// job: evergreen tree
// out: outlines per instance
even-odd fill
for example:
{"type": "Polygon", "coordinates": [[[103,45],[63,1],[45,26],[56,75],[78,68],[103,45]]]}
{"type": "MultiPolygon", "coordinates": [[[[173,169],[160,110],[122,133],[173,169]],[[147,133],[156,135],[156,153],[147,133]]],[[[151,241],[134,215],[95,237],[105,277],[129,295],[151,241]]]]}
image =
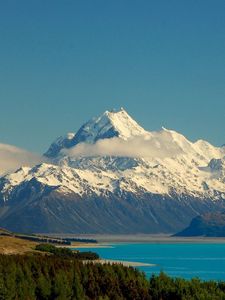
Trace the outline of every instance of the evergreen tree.
{"type": "Polygon", "coordinates": [[[2,269],[3,269],[3,267],[0,263],[0,300],[5,300],[6,298],[6,289],[4,279],[4,273],[2,269]]]}
{"type": "Polygon", "coordinates": [[[51,282],[48,277],[41,273],[39,273],[39,275],[36,281],[37,285],[35,293],[37,298],[37,299],[41,300],[50,299],[51,293],[51,282]]]}
{"type": "Polygon", "coordinates": [[[81,280],[77,270],[75,270],[74,273],[72,285],[73,294],[72,295],[72,299],[75,300],[83,300],[85,299],[83,287],[81,283],[81,280]]]}
{"type": "Polygon", "coordinates": [[[53,288],[53,299],[58,300],[66,300],[71,299],[72,295],[72,286],[68,280],[68,277],[66,276],[66,272],[63,271],[63,270],[59,270],[55,277],[53,288]]]}

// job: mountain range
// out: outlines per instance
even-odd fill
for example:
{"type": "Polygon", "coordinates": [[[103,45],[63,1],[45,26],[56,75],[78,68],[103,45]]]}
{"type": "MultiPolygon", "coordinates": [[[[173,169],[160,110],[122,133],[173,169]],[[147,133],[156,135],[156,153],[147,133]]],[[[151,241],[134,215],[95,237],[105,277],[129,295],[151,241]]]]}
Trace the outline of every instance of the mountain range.
{"type": "Polygon", "coordinates": [[[45,153],[43,162],[32,167],[24,166],[15,171],[0,177],[0,225],[10,230],[24,232],[107,233],[171,233],[179,231],[186,227],[193,217],[203,213],[223,211],[225,207],[225,147],[215,147],[206,141],[200,140],[192,142],[176,131],[163,128],[159,131],[148,131],[141,127],[122,107],[119,111],[108,111],[84,124],[76,133],[70,133],[56,139],[45,153]]]}

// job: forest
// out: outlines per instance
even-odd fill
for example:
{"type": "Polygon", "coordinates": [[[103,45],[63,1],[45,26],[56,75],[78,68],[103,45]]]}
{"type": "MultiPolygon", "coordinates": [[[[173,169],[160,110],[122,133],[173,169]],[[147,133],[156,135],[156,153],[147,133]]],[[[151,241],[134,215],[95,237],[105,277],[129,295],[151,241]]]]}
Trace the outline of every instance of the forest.
{"type": "Polygon", "coordinates": [[[210,299],[217,300],[225,299],[225,283],[212,281],[208,282],[203,282],[198,279],[186,280],[179,278],[174,279],[169,277],[163,273],[159,275],[153,275],[148,281],[143,273],[131,267],[126,267],[120,264],[116,264],[84,263],[80,259],[58,257],[57,255],[0,255],[0,300],[9,300],[14,299],[31,300],[35,299],[64,300],[72,299],[81,300],[91,299],[102,300],[116,299],[145,300],[195,299],[204,300],[210,299]]]}
{"type": "Polygon", "coordinates": [[[62,247],[57,247],[51,244],[50,244],[42,243],[44,244],[39,244],[35,247],[35,251],[36,250],[49,253],[54,255],[55,256],[63,258],[77,259],[84,260],[95,260],[99,259],[99,255],[96,253],[88,251],[89,252],[81,252],[72,250],[68,248],[62,247]]]}

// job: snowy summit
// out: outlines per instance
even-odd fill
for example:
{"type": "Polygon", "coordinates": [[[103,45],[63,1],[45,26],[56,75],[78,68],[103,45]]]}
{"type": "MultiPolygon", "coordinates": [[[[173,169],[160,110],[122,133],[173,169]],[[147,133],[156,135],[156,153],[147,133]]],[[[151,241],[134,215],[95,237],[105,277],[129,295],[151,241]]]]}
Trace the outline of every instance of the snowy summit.
{"type": "MultiPolygon", "coordinates": [[[[146,131],[123,109],[106,112],[82,125],[76,133],[69,133],[53,142],[45,155],[49,159],[47,163],[40,164],[32,168],[24,167],[12,173],[0,178],[0,224],[10,226],[15,230],[28,229],[24,223],[15,228],[15,218],[29,218],[30,212],[38,211],[46,223],[48,230],[55,231],[58,225],[60,230],[83,230],[100,232],[104,227],[107,219],[107,231],[116,232],[122,228],[125,233],[131,229],[138,232],[166,232],[180,229],[189,223],[193,216],[207,211],[225,208],[225,166],[224,162],[225,152],[225,147],[216,147],[203,140],[192,142],[178,132],[164,128],[159,131],[146,131]]],[[[45,232],[44,228],[32,223],[37,232],[45,232]]]]}

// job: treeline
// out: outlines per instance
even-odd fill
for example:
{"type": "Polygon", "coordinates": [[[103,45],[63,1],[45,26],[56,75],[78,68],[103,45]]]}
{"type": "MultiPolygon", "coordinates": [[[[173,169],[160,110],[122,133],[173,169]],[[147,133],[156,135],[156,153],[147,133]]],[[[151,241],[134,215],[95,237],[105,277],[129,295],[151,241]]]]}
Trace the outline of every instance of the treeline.
{"type": "Polygon", "coordinates": [[[11,232],[4,228],[0,227],[0,236],[10,236],[13,234],[11,232]]]}
{"type": "Polygon", "coordinates": [[[5,236],[11,236],[19,238],[26,240],[34,241],[36,242],[49,243],[63,245],[72,245],[72,242],[91,243],[97,243],[97,240],[93,239],[77,238],[60,238],[56,237],[56,238],[45,236],[40,236],[32,234],[28,235],[24,234],[18,234],[0,230],[0,235],[5,236]]]}
{"type": "Polygon", "coordinates": [[[33,235],[14,234],[13,235],[13,236],[18,238],[28,240],[37,242],[50,243],[62,245],[71,245],[71,241],[62,239],[46,237],[39,236],[33,235]]]}
{"type": "Polygon", "coordinates": [[[0,300],[9,300],[14,299],[31,300],[35,299],[40,300],[66,300],[70,299],[83,300],[107,300],[111,299],[120,300],[124,299],[133,300],[206,300],[220,300],[225,299],[225,282],[204,282],[197,279],[188,280],[171,278],[162,273],[158,276],[152,276],[148,281],[143,273],[133,268],[124,266],[117,264],[112,265],[106,264],[103,265],[91,263],[85,264],[79,260],[73,259],[64,259],[60,257],[54,256],[32,255],[28,256],[11,255],[0,255],[0,300]]]}
{"type": "Polygon", "coordinates": [[[81,238],[64,238],[64,240],[69,242],[72,243],[70,242],[75,242],[90,243],[97,243],[99,242],[95,239],[81,238]]]}
{"type": "Polygon", "coordinates": [[[86,252],[72,251],[72,250],[68,248],[56,247],[54,245],[48,244],[40,244],[35,247],[35,251],[36,250],[44,252],[47,252],[57,256],[57,257],[74,259],[87,260],[94,260],[99,259],[99,255],[97,253],[91,252],[90,251],[86,252]]]}
{"type": "Polygon", "coordinates": [[[190,280],[186,280],[181,278],[172,278],[168,276],[163,272],[157,276],[153,275],[150,279],[149,284],[149,292],[151,296],[150,300],[151,299],[158,300],[225,300],[225,282],[207,281],[202,281],[198,278],[194,278],[190,280]]]}
{"type": "MultiPolygon", "coordinates": [[[[60,239],[67,242],[70,242],[71,245],[71,242],[75,242],[90,243],[97,243],[99,242],[95,239],[85,238],[81,238],[63,237],[64,238],[60,237],[54,237],[59,240],[60,240],[60,239]]],[[[44,236],[44,237],[49,238],[48,236],[44,236]]]]}
{"type": "Polygon", "coordinates": [[[0,300],[7,300],[15,299],[28,300],[36,299],[40,300],[49,299],[67,300],[72,299],[76,300],[95,299],[101,300],[118,299],[128,299],[133,300],[138,299],[142,300],[151,299],[148,293],[148,283],[143,274],[132,268],[123,267],[122,265],[105,265],[89,263],[83,263],[79,260],[71,259],[63,259],[56,256],[51,256],[35,255],[31,256],[7,255],[0,255],[0,300]]]}
{"type": "Polygon", "coordinates": [[[56,237],[45,235],[39,235],[30,233],[24,234],[26,233],[18,233],[12,232],[4,228],[1,228],[0,226],[0,236],[11,236],[27,240],[43,243],[49,243],[63,245],[71,245],[73,241],[74,242],[91,243],[97,243],[97,240],[95,239],[82,238],[62,237],[56,237]]]}

